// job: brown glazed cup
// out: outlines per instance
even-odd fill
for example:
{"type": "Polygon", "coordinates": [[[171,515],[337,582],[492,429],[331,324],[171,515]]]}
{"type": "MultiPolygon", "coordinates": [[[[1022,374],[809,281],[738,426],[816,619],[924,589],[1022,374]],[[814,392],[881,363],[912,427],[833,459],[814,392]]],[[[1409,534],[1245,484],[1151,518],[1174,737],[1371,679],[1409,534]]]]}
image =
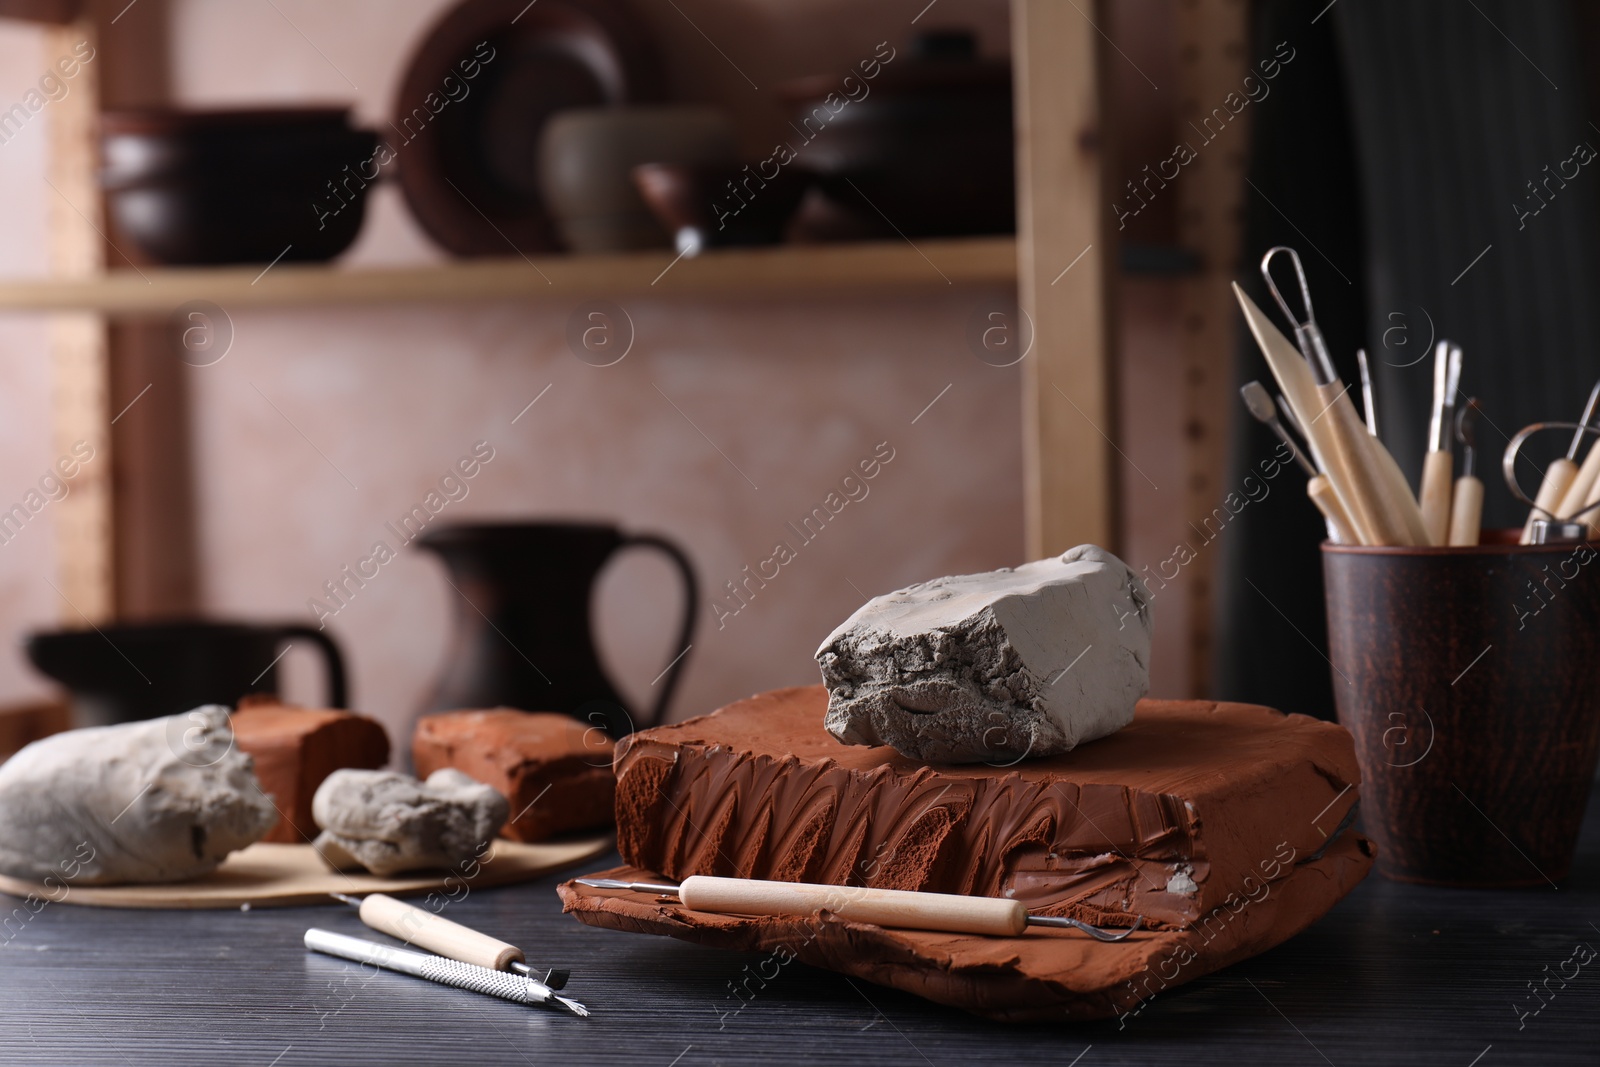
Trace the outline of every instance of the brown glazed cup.
{"type": "Polygon", "coordinates": [[[1462,886],[1552,886],[1568,873],[1600,749],[1600,549],[1589,544],[1516,545],[1517,531],[1485,531],[1485,544],[1463,548],[1322,546],[1331,664],[1339,720],[1353,735],[1362,774],[1363,828],[1377,842],[1379,872],[1400,881],[1462,886]]]}

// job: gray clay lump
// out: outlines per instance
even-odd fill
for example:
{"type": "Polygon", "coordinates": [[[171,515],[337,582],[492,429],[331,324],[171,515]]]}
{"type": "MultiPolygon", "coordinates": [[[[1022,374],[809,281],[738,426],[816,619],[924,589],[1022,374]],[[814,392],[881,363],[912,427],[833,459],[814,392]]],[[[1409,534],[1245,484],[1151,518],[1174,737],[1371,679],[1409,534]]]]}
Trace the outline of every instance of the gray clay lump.
{"type": "Polygon", "coordinates": [[[990,572],[936,579],[871,599],[828,637],[816,654],[829,695],[825,727],[846,744],[889,745],[908,757],[934,763],[1013,762],[1025,757],[1058,754],[1118,730],[1131,721],[1137,701],[1147,693],[1152,624],[1147,594],[1128,565],[1103,548],[1084,544],[1057,557],[990,572]]]}
{"type": "Polygon", "coordinates": [[[313,843],[325,862],[336,871],[368,871],[381,877],[410,870],[454,868],[481,857],[508,817],[509,805],[503,794],[453,768],[438,770],[425,781],[394,772],[346,769],[337,770],[320,785],[313,799],[313,817],[322,832],[313,843]]]}
{"type": "Polygon", "coordinates": [[[0,872],[37,883],[49,878],[85,885],[175,882],[214,871],[229,854],[259,840],[278,820],[278,813],[256,779],[251,758],[235,748],[226,708],[214,705],[165,718],[60,733],[28,745],[0,766],[0,872]]]}

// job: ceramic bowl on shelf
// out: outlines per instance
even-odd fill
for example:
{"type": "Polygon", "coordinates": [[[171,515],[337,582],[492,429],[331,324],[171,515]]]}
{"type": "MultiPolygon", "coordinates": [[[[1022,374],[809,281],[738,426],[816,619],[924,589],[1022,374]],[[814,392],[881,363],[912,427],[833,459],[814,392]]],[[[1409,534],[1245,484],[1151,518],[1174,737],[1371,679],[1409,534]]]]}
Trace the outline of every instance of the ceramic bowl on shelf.
{"type": "Polygon", "coordinates": [[[737,158],[732,120],[716,109],[694,106],[626,106],[573,109],[551,117],[541,138],[539,165],[543,196],[568,247],[575,252],[598,253],[671,246],[671,236],[641,196],[631,172],[643,163],[668,163],[692,166],[732,166],[737,158]]]}
{"type": "Polygon", "coordinates": [[[348,109],[316,107],[212,110],[143,109],[105,112],[101,117],[102,185],[113,230],[151,261],[172,266],[329,260],[353,243],[363,220],[366,187],[378,177],[375,134],[351,127],[348,109]]]}
{"type": "Polygon", "coordinates": [[[959,31],[938,31],[921,34],[909,48],[887,56],[855,81],[856,99],[844,99],[837,75],[808,77],[777,88],[791,108],[792,145],[800,163],[815,172],[826,212],[836,227],[844,222],[831,216],[855,216],[862,231],[919,236],[1005,233],[1014,231],[1014,148],[1011,67],[1006,60],[979,58],[973,35],[959,31]]]}
{"type": "Polygon", "coordinates": [[[632,176],[642,197],[675,241],[678,251],[693,254],[706,247],[778,244],[783,240],[785,228],[795,213],[813,177],[806,171],[793,165],[779,169],[753,164],[746,166],[693,166],[653,162],[634,167],[632,176]]]}

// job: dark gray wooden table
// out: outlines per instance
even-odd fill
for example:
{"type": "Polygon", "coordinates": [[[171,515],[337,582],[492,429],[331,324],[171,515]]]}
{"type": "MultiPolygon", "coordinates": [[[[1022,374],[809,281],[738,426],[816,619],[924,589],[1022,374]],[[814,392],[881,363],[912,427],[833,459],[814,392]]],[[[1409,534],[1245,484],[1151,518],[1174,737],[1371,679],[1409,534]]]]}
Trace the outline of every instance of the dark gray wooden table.
{"type": "Polygon", "coordinates": [[[201,912],[150,912],[47,905],[0,950],[0,1062],[83,1064],[464,1064],[625,1064],[635,1067],[839,1062],[881,1065],[1044,1064],[1072,1067],[1142,1064],[1243,1067],[1418,1064],[1479,1067],[1600,1063],[1600,957],[1572,972],[1575,946],[1600,946],[1600,802],[1591,801],[1578,865],[1560,890],[1466,891],[1402,886],[1373,876],[1310,931],[1262,956],[1158,996],[1128,1023],[1004,1028],[908,996],[792,962],[762,994],[745,1003],[730,988],[754,958],[664,939],[592,929],[560,914],[553,878],[520,887],[475,891],[447,908],[447,915],[518,943],[538,962],[568,965],[576,972],[569,991],[596,1013],[586,1020],[520,1006],[305,952],[300,935],[312,924],[377,940],[345,906],[201,912]],[[1530,988],[1551,977],[1550,994],[1536,1001],[1530,988]]]}

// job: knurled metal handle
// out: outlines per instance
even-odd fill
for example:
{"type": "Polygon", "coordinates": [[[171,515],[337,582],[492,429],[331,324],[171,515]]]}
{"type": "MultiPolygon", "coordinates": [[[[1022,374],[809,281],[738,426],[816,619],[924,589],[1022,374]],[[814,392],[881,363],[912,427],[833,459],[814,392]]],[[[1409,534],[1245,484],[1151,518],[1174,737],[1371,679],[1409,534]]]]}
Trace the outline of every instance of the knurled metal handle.
{"type": "Polygon", "coordinates": [[[419,976],[440,983],[485,994],[520,1003],[541,1003],[544,998],[536,994],[526,978],[506,972],[493,970],[440,957],[430,957],[419,968],[419,976]]]}

